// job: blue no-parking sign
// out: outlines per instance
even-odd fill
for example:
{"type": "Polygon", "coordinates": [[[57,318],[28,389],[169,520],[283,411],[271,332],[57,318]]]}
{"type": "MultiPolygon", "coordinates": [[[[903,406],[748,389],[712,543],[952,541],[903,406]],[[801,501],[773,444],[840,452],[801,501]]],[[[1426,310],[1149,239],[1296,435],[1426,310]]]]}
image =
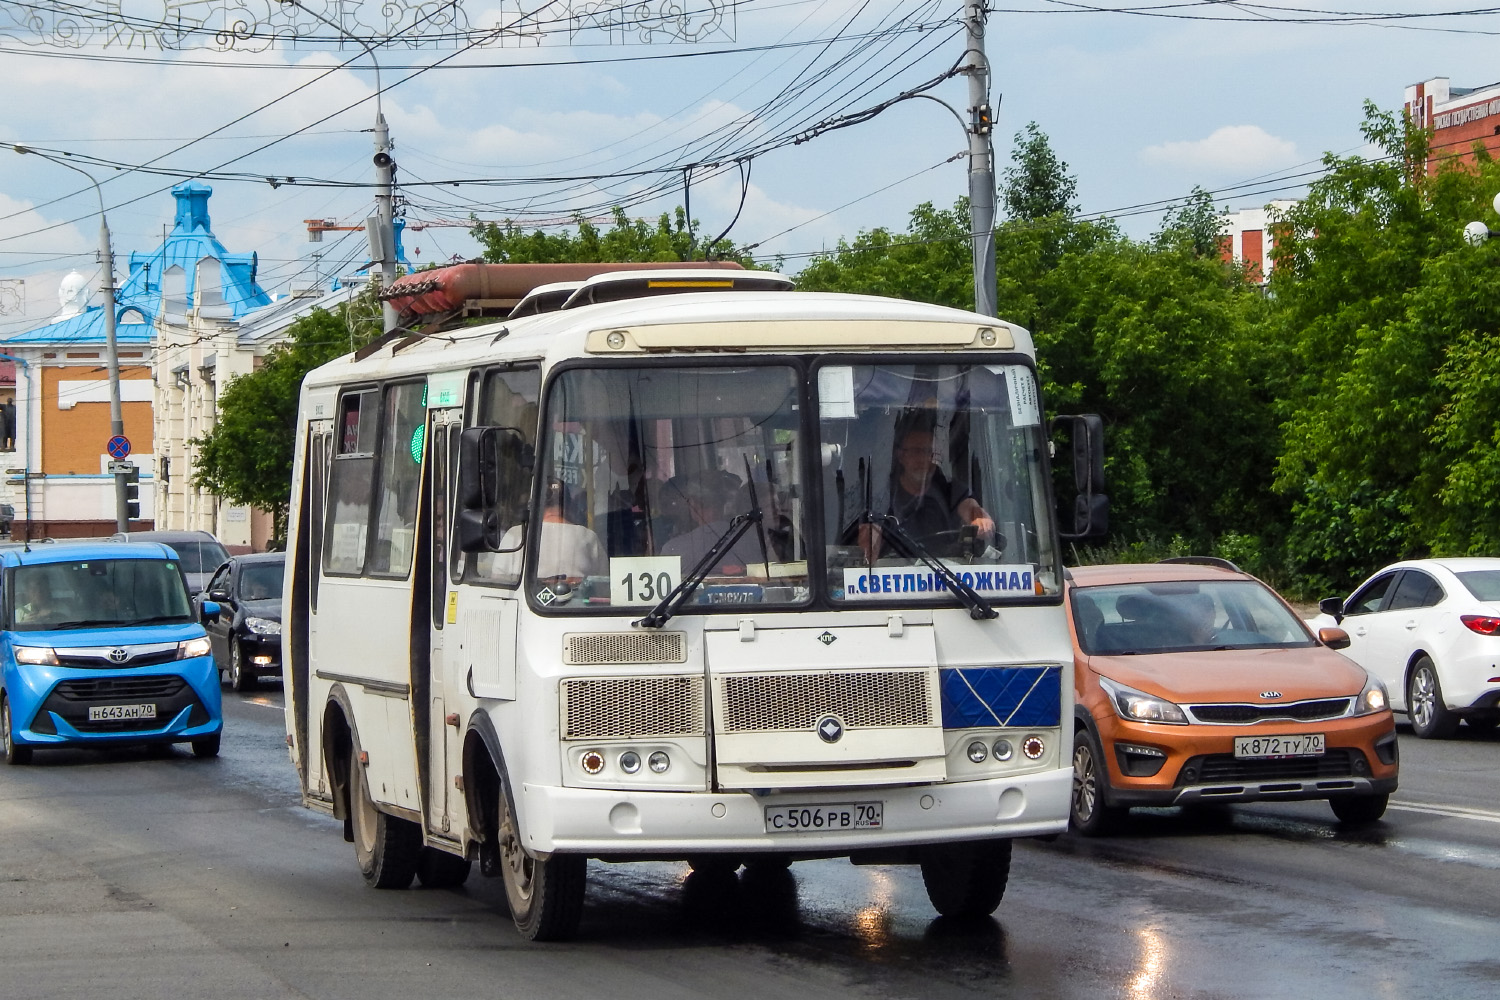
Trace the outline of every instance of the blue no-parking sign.
{"type": "Polygon", "coordinates": [[[131,445],[128,439],[123,435],[114,435],[108,439],[106,446],[107,451],[111,458],[118,460],[123,460],[131,454],[131,445]]]}

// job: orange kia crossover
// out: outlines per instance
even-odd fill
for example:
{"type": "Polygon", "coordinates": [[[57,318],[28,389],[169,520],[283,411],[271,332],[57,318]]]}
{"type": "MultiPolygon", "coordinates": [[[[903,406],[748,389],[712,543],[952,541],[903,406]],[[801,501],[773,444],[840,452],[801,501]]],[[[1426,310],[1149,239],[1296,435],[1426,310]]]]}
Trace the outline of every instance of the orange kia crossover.
{"type": "Polygon", "coordinates": [[[1326,799],[1340,822],[1355,824],[1378,821],[1397,785],[1398,753],[1393,719],[1382,682],[1336,651],[1350,643],[1342,628],[1323,628],[1316,636],[1272,589],[1223,560],[1191,557],[1162,563],[1081,567],[1069,570],[1066,591],[1075,651],[1075,723],[1071,825],[1085,836],[1106,833],[1133,806],[1186,806],[1213,803],[1326,799]]]}

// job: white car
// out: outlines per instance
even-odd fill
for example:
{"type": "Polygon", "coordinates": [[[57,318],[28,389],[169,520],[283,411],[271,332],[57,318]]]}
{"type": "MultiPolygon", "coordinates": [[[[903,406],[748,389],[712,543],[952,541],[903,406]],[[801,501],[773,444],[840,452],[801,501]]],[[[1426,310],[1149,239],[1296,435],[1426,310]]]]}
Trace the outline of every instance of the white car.
{"type": "Polygon", "coordinates": [[[1416,735],[1423,738],[1451,737],[1461,721],[1477,731],[1490,731],[1500,724],[1500,558],[1445,558],[1402,561],[1379,570],[1346,599],[1328,598],[1320,603],[1321,615],[1310,623],[1315,627],[1337,625],[1348,632],[1351,646],[1341,651],[1387,685],[1393,710],[1406,713],[1416,735]]]}

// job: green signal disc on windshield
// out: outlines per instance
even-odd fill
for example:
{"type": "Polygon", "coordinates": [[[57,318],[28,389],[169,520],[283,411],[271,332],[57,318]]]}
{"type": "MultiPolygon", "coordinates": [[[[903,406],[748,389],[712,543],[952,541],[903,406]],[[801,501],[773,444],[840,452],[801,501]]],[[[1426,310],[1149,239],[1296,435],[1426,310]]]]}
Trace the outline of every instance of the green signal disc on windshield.
{"type": "Polygon", "coordinates": [[[410,453],[412,458],[415,463],[420,464],[424,453],[425,439],[425,425],[418,425],[413,432],[410,441],[410,453]]]}

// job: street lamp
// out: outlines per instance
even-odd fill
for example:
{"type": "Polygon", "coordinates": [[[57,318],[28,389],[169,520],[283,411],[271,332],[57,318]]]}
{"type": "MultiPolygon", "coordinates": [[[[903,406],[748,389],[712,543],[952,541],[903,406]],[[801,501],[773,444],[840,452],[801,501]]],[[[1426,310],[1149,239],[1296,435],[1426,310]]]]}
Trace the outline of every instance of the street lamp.
{"type": "MultiPolygon", "coordinates": [[[[112,253],[102,191],[97,181],[85,170],[61,158],[16,144],[13,149],[19,154],[33,154],[85,176],[93,186],[99,199],[100,237],[100,254],[102,273],[101,290],[105,297],[104,314],[110,408],[110,438],[124,437],[116,331],[116,308],[112,253]]],[[[120,462],[112,462],[115,490],[116,526],[118,532],[128,532],[127,499],[127,472],[120,462]]]]}
{"type": "MultiPolygon", "coordinates": [[[[1464,240],[1471,245],[1478,246],[1490,238],[1500,234],[1490,230],[1483,221],[1472,221],[1464,227],[1463,234],[1464,240]]],[[[1498,215],[1500,213],[1500,193],[1497,193],[1491,204],[1498,215]]]]}
{"type": "MultiPolygon", "coordinates": [[[[366,228],[370,241],[372,261],[379,260],[383,287],[389,287],[396,279],[396,256],[394,230],[394,187],[395,163],[390,154],[389,132],[381,101],[382,88],[379,65],[372,46],[337,23],[296,0],[279,0],[283,5],[296,7],[362,47],[371,60],[376,76],[376,92],[375,152],[373,159],[377,172],[377,214],[374,226],[367,220],[366,228]]],[[[396,329],[398,315],[393,304],[388,301],[382,303],[383,333],[396,329]]]]}

